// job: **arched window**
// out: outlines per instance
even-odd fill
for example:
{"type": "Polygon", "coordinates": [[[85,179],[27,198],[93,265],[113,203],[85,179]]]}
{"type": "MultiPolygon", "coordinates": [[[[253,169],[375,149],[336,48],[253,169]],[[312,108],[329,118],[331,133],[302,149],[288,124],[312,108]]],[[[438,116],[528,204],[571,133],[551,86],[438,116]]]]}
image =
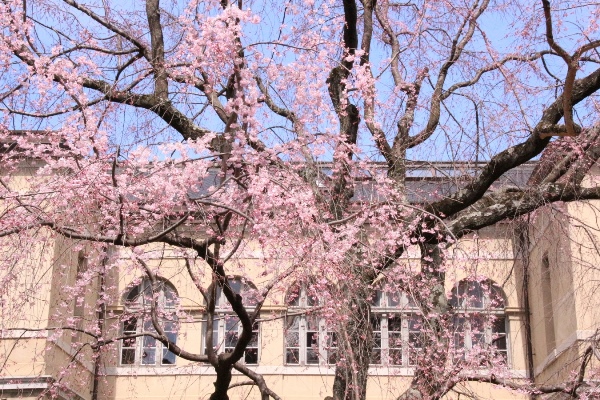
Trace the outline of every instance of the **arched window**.
{"type": "MultiPolygon", "coordinates": [[[[134,335],[146,332],[151,333],[156,333],[151,318],[151,303],[153,299],[152,282],[146,278],[139,284],[134,286],[127,291],[124,298],[125,310],[123,316],[122,331],[123,335],[134,335]]],[[[174,365],[176,356],[163,344],[151,336],[141,336],[139,337],[126,338],[121,341],[120,361],[122,365],[174,365]]],[[[176,308],[178,296],[174,287],[168,282],[164,280],[157,280],[155,289],[158,299],[156,312],[162,328],[170,341],[176,343],[177,338],[178,324],[176,313],[176,308]]]]}
{"type": "Polygon", "coordinates": [[[373,330],[374,346],[371,355],[371,365],[410,366],[415,365],[417,355],[421,348],[420,335],[422,321],[414,302],[411,297],[402,292],[396,291],[390,291],[376,290],[371,303],[371,322],[373,330]]]}
{"type": "MultiPolygon", "coordinates": [[[[215,313],[213,323],[213,327],[212,344],[217,354],[225,352],[225,353],[233,351],[242,332],[242,326],[236,314],[232,311],[231,306],[222,292],[222,288],[218,287],[216,293],[215,313]]],[[[228,283],[233,292],[242,296],[243,303],[247,310],[252,312],[257,303],[257,291],[255,286],[250,282],[236,277],[228,279],[228,283]]],[[[246,348],[243,360],[246,364],[259,364],[260,334],[259,323],[255,322],[253,326],[252,339],[246,348]]]]}
{"type": "Polygon", "coordinates": [[[506,362],[507,358],[507,323],[505,315],[505,298],[502,289],[490,280],[477,281],[473,280],[462,280],[453,289],[450,304],[455,310],[456,314],[454,318],[454,347],[462,358],[474,350],[487,350],[491,348],[495,351],[491,354],[500,355],[506,362]]]}
{"type": "Polygon", "coordinates": [[[320,317],[317,311],[312,309],[319,305],[319,300],[310,283],[293,284],[286,294],[286,304],[288,308],[288,314],[285,320],[285,363],[289,365],[306,365],[335,364],[337,359],[337,341],[335,333],[328,329],[326,320],[320,317]]]}

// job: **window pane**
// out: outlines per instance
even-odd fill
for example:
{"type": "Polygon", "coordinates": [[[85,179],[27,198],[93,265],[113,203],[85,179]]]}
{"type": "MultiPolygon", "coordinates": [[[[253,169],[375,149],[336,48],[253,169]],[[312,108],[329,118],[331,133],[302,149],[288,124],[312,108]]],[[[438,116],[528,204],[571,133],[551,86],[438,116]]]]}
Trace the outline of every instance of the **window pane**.
{"type": "Polygon", "coordinates": [[[506,321],[504,317],[494,317],[493,319],[492,328],[492,332],[496,334],[502,334],[506,333],[506,321]]]}
{"type": "Polygon", "coordinates": [[[309,331],[315,331],[315,332],[319,330],[319,321],[317,317],[313,316],[308,316],[307,314],[306,319],[306,323],[308,332],[309,331]]]}
{"type": "Polygon", "coordinates": [[[225,333],[225,346],[226,348],[233,347],[237,344],[238,338],[238,334],[237,330],[233,331],[229,331],[225,333]]]}
{"type": "Polygon", "coordinates": [[[316,347],[317,347],[318,343],[318,333],[316,332],[307,332],[306,335],[306,344],[307,348],[316,347]]]}
{"type": "Polygon", "coordinates": [[[286,334],[286,346],[289,347],[299,347],[300,342],[299,337],[299,332],[292,332],[288,331],[286,334]]]}
{"type": "Polygon", "coordinates": [[[411,293],[406,293],[406,295],[408,303],[408,307],[412,308],[416,308],[417,306],[414,297],[411,293]]]}
{"type": "Polygon", "coordinates": [[[319,303],[318,297],[313,293],[307,293],[306,299],[307,305],[308,306],[310,307],[318,305],[319,303]]]}
{"type": "Polygon", "coordinates": [[[137,329],[137,319],[135,318],[131,318],[123,322],[123,331],[129,333],[135,333],[137,329]]]}
{"type": "Polygon", "coordinates": [[[499,336],[494,339],[493,338],[492,344],[499,350],[505,350],[507,349],[507,345],[506,336],[504,335],[500,336],[499,336]]]}
{"type": "Polygon", "coordinates": [[[401,348],[402,346],[402,336],[401,332],[389,332],[389,344],[390,348],[401,348]]]}
{"type": "Polygon", "coordinates": [[[134,364],[135,360],[135,349],[123,349],[122,351],[122,355],[121,364],[126,365],[134,364]]]}
{"type": "Polygon", "coordinates": [[[307,364],[318,364],[319,362],[319,357],[318,350],[310,348],[308,349],[307,350],[307,364]]]}
{"type": "Polygon", "coordinates": [[[143,325],[145,333],[146,332],[155,332],[155,330],[152,322],[150,318],[149,317],[144,320],[144,325],[143,325]]]}
{"type": "Polygon", "coordinates": [[[483,290],[482,286],[479,282],[475,282],[471,281],[472,282],[468,282],[468,289],[467,293],[468,307],[473,308],[483,308],[484,303],[483,300],[484,296],[483,295],[483,290]]]}
{"type": "Polygon", "coordinates": [[[177,330],[177,323],[172,321],[166,321],[163,323],[163,327],[164,331],[169,332],[176,332],[177,330]]]}
{"type": "Polygon", "coordinates": [[[371,352],[370,360],[370,364],[379,365],[381,364],[381,349],[373,349],[371,352]]]}
{"type": "Polygon", "coordinates": [[[225,319],[226,322],[225,327],[226,331],[229,331],[236,330],[237,332],[239,320],[237,317],[231,316],[226,316],[225,319]]]}
{"type": "Polygon", "coordinates": [[[175,343],[176,343],[177,339],[177,333],[175,332],[168,332],[167,330],[166,335],[167,337],[170,342],[175,343]]]}
{"type": "Polygon", "coordinates": [[[504,298],[503,294],[501,289],[495,285],[491,285],[490,290],[489,296],[490,302],[490,307],[492,308],[503,309],[505,305],[504,298]]]}
{"type": "Polygon", "coordinates": [[[245,352],[245,363],[248,364],[258,364],[258,349],[254,348],[247,348],[245,352]]]}
{"type": "Polygon", "coordinates": [[[144,336],[143,339],[143,345],[145,348],[148,347],[156,347],[156,344],[157,342],[155,338],[148,336],[144,336]]]}
{"type": "Polygon", "coordinates": [[[400,349],[390,349],[389,354],[389,361],[391,365],[402,365],[402,350],[400,349]]]}
{"type": "Polygon", "coordinates": [[[482,333],[472,333],[471,335],[473,348],[474,347],[476,346],[483,347],[485,346],[485,335],[482,333]]]}
{"type": "Polygon", "coordinates": [[[156,349],[154,348],[144,348],[142,354],[142,364],[147,365],[154,365],[156,360],[156,349]]]}
{"type": "Polygon", "coordinates": [[[176,355],[165,348],[163,349],[162,364],[165,365],[175,365],[176,355]]]}
{"type": "Polygon", "coordinates": [[[177,298],[177,296],[175,292],[168,284],[164,284],[163,287],[164,298],[165,304],[163,305],[167,308],[172,308],[176,306],[177,298]]]}
{"type": "Polygon", "coordinates": [[[239,320],[237,317],[227,316],[225,318],[225,336],[224,340],[225,350],[226,352],[232,351],[237,343],[239,335],[238,332],[239,320]]]}
{"type": "Polygon", "coordinates": [[[296,307],[300,305],[300,300],[301,290],[299,285],[295,284],[295,285],[291,287],[286,296],[286,304],[289,306],[296,306],[296,307]]]}
{"type": "MultiPolygon", "coordinates": [[[[257,304],[256,295],[256,291],[251,284],[243,283],[241,279],[237,278],[227,280],[230,288],[231,288],[233,292],[242,296],[243,300],[243,304],[246,306],[254,306],[257,304]]],[[[230,306],[224,295],[222,299],[222,288],[217,286],[216,301],[216,306],[230,306]]]]}
{"type": "Polygon", "coordinates": [[[127,303],[133,303],[138,301],[138,299],[140,292],[140,285],[137,285],[131,289],[128,294],[126,300],[127,303]]]}
{"type": "Polygon", "coordinates": [[[298,331],[299,329],[300,322],[301,318],[300,316],[290,316],[286,317],[286,331],[298,331]]]}
{"type": "Polygon", "coordinates": [[[240,279],[238,278],[234,278],[236,279],[230,279],[229,281],[229,285],[234,293],[239,294],[241,293],[242,289],[242,283],[240,279]]]}
{"type": "Polygon", "coordinates": [[[286,363],[289,364],[299,364],[299,349],[287,349],[286,352],[286,363]]]}
{"type": "Polygon", "coordinates": [[[402,329],[402,321],[400,317],[396,317],[392,316],[388,318],[388,330],[391,331],[400,332],[402,329]]]}
{"type": "Polygon", "coordinates": [[[390,307],[395,307],[400,306],[401,302],[401,293],[397,292],[389,292],[387,293],[388,305],[390,307]]]}
{"type": "Polygon", "coordinates": [[[382,330],[381,329],[381,316],[377,315],[373,316],[372,315],[371,322],[372,328],[374,332],[382,330]]]}
{"type": "Polygon", "coordinates": [[[372,298],[371,299],[370,304],[374,307],[380,307],[382,306],[381,301],[382,303],[383,292],[379,290],[376,290],[372,298]]]}
{"type": "Polygon", "coordinates": [[[212,342],[213,348],[217,349],[220,345],[218,331],[219,324],[219,320],[214,318],[212,328],[212,342]]]}
{"type": "Polygon", "coordinates": [[[380,332],[376,332],[373,336],[374,345],[374,349],[381,349],[381,334],[380,332]]]}

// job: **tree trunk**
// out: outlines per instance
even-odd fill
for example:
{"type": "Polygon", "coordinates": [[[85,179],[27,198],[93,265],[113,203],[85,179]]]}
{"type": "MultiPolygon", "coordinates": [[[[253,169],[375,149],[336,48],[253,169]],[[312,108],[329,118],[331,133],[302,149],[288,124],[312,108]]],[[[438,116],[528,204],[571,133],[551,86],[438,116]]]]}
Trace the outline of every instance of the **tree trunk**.
{"type": "Polygon", "coordinates": [[[347,320],[343,323],[338,331],[338,360],[333,387],[333,400],[365,400],[370,355],[373,347],[372,330],[370,319],[370,310],[368,293],[364,293],[359,293],[353,298],[349,300],[349,306],[350,314],[347,320]]]}
{"type": "Polygon", "coordinates": [[[228,390],[232,379],[232,369],[231,365],[224,366],[220,366],[215,367],[216,375],[216,381],[214,382],[215,390],[210,396],[210,400],[229,400],[228,394],[228,390]]]}
{"type": "Polygon", "coordinates": [[[420,245],[421,251],[421,278],[415,293],[427,293],[428,297],[416,298],[423,319],[421,330],[421,351],[415,367],[415,374],[410,387],[397,400],[416,400],[425,399],[432,400],[441,398],[447,391],[443,377],[446,369],[450,342],[448,330],[450,314],[450,309],[445,289],[445,273],[442,267],[443,261],[442,252],[438,244],[424,243],[420,245]]]}
{"type": "Polygon", "coordinates": [[[337,326],[337,337],[338,355],[333,388],[333,400],[364,400],[366,396],[366,391],[370,358],[373,347],[373,333],[371,321],[370,303],[373,293],[371,286],[374,278],[373,273],[365,269],[361,261],[363,257],[359,249],[355,248],[347,256],[348,273],[354,276],[354,279],[348,279],[347,282],[361,281],[359,285],[346,285],[343,280],[340,285],[338,294],[340,299],[346,299],[342,303],[344,308],[341,312],[347,317],[337,326]]]}

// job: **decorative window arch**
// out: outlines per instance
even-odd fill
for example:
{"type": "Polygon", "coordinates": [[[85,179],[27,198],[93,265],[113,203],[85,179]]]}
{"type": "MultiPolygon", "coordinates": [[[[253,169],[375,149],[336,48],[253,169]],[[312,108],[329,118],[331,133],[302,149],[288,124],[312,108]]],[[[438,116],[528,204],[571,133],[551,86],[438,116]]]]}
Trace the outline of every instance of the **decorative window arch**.
{"type": "Polygon", "coordinates": [[[337,360],[337,341],[336,334],[327,328],[327,321],[319,315],[317,310],[313,309],[319,305],[319,298],[313,290],[309,280],[308,282],[296,283],[292,285],[286,294],[286,304],[288,309],[285,321],[285,365],[320,365],[335,364],[337,360]]]}
{"type": "MultiPolygon", "coordinates": [[[[144,278],[140,283],[127,290],[124,296],[125,313],[123,314],[122,331],[123,335],[138,335],[144,332],[155,333],[151,317],[151,303],[153,299],[152,283],[148,278],[144,278]]],[[[143,336],[127,338],[121,340],[120,365],[175,365],[176,356],[158,340],[151,336],[143,336]]],[[[170,341],[176,344],[178,328],[178,322],[176,311],[178,300],[177,292],[171,283],[165,280],[161,279],[156,282],[156,291],[158,295],[156,312],[162,328],[170,341]]]]}
{"type": "Polygon", "coordinates": [[[507,326],[507,319],[505,315],[506,298],[501,288],[491,280],[474,280],[464,279],[454,286],[449,303],[455,310],[456,314],[454,318],[454,345],[456,350],[463,353],[462,358],[471,351],[475,349],[486,349],[493,348],[495,355],[499,355],[506,363],[508,359],[507,326]]]}
{"type": "MultiPolygon", "coordinates": [[[[247,308],[254,308],[257,304],[257,289],[253,283],[240,277],[233,277],[228,279],[228,283],[234,293],[242,295],[243,304],[247,308]]],[[[215,309],[230,309],[231,306],[224,295],[222,293],[222,287],[216,287],[216,298],[215,309]]]]}
{"type": "Polygon", "coordinates": [[[421,348],[420,335],[422,324],[422,319],[413,299],[405,293],[397,291],[376,290],[371,301],[371,322],[373,330],[373,337],[374,345],[371,355],[371,364],[381,366],[402,366],[407,367],[415,365],[417,356],[421,348]]]}
{"type": "MultiPolygon", "coordinates": [[[[216,287],[216,296],[215,311],[213,323],[212,344],[217,354],[231,352],[233,351],[242,332],[242,326],[237,315],[233,312],[230,304],[222,293],[222,287],[216,287]]],[[[251,282],[238,277],[228,278],[228,283],[234,293],[242,295],[244,307],[249,311],[253,311],[258,302],[257,299],[257,289],[251,282]]],[[[242,360],[245,364],[254,365],[259,363],[260,355],[260,327],[258,322],[255,322],[253,326],[252,337],[246,349],[242,360]]]]}

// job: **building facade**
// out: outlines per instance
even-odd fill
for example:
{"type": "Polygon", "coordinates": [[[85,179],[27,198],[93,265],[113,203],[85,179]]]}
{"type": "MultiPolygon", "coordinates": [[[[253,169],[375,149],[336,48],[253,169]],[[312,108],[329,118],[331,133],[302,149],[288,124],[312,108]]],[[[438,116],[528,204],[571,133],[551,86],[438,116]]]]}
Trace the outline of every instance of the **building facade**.
{"type": "MultiPolygon", "coordinates": [[[[52,397],[67,399],[152,399],[156,398],[205,399],[212,393],[215,373],[211,365],[179,359],[155,338],[140,333],[153,331],[150,310],[155,302],[160,323],[170,340],[194,353],[204,354],[207,341],[206,302],[186,272],[186,264],[180,253],[167,245],[150,244],[146,250],[152,254],[150,265],[159,279],[158,296],[152,294],[149,280],[129,265],[131,258],[130,250],[107,245],[105,255],[94,254],[84,243],[48,235],[48,240],[25,252],[15,243],[5,242],[1,256],[18,260],[11,285],[3,290],[0,353],[0,399],[52,397]],[[86,264],[91,257],[104,257],[111,260],[103,274],[89,273],[86,264]],[[89,334],[116,339],[98,347],[90,346],[89,334]],[[100,301],[99,293],[105,293],[106,301],[100,301]]],[[[549,205],[517,223],[501,223],[461,239],[448,251],[446,289],[451,306],[463,312],[455,315],[453,341],[466,355],[474,349],[493,348],[494,356],[507,364],[511,382],[522,382],[529,377],[541,386],[569,382],[586,346],[595,343],[600,316],[597,286],[600,281],[598,241],[600,233],[599,201],[549,205]]],[[[241,362],[264,377],[270,388],[284,399],[312,399],[330,396],[338,356],[335,331],[322,311],[320,294],[309,282],[286,280],[271,293],[261,310],[241,362]]],[[[419,335],[423,322],[411,294],[390,288],[383,277],[371,303],[371,321],[374,334],[367,399],[395,399],[410,383],[421,346],[419,335]]],[[[270,278],[261,275],[261,249],[249,239],[244,245],[229,281],[233,290],[244,295],[247,310],[254,311],[256,304],[252,294],[270,278]]],[[[223,295],[217,293],[211,343],[217,353],[232,351],[241,333],[240,323],[223,295]]],[[[529,394],[517,393],[490,384],[476,383],[459,386],[447,398],[470,395],[476,398],[504,399],[529,398],[529,394]]],[[[235,374],[229,398],[261,398],[257,389],[244,383],[249,379],[235,374]]],[[[419,267],[418,249],[413,248],[399,261],[409,268],[419,267]]],[[[589,185],[594,185],[598,170],[589,174],[589,185]]],[[[591,366],[587,372],[590,382],[594,380],[591,366]]],[[[489,373],[484,364],[480,373],[489,373]]]]}

